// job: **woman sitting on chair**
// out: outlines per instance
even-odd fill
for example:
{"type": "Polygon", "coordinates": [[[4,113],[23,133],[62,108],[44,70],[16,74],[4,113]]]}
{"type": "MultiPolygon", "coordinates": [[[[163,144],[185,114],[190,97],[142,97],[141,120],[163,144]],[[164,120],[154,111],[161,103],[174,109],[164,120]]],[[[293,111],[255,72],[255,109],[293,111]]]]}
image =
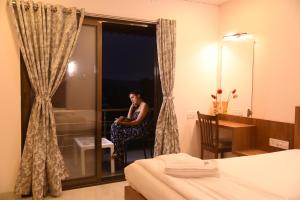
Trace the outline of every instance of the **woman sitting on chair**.
{"type": "Polygon", "coordinates": [[[121,116],[115,120],[111,127],[111,139],[115,146],[115,152],[114,156],[116,157],[119,162],[123,164],[124,160],[124,155],[123,148],[125,141],[136,138],[143,137],[146,133],[145,128],[148,126],[149,122],[148,118],[149,108],[146,102],[142,100],[140,92],[134,91],[129,93],[129,97],[132,103],[129,109],[127,117],[121,116]]]}

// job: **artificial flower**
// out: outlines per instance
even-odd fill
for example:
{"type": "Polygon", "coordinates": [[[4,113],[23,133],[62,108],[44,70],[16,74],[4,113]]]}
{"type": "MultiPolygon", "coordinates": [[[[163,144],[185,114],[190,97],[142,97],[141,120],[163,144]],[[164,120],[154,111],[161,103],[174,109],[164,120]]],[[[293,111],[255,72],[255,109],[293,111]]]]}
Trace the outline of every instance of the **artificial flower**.
{"type": "Polygon", "coordinates": [[[238,95],[236,93],[237,90],[235,89],[233,90],[231,90],[233,91],[229,93],[227,100],[228,103],[231,99],[232,97],[234,99],[238,97],[238,95]]]}

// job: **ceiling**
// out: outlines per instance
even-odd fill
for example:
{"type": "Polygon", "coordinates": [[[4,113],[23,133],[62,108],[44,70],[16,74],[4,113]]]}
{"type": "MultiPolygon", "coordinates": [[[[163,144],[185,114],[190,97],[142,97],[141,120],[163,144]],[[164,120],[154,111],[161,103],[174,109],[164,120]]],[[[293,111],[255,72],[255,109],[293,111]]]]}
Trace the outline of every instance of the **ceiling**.
{"type": "Polygon", "coordinates": [[[187,1],[196,2],[208,4],[215,5],[220,5],[230,0],[184,0],[187,1]]]}

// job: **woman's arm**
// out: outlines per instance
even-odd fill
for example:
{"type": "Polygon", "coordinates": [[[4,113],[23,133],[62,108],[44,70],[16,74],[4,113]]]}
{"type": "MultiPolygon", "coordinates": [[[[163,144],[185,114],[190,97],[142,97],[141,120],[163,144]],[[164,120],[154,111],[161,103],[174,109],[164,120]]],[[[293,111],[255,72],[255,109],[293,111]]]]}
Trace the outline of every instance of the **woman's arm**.
{"type": "Polygon", "coordinates": [[[127,122],[125,121],[119,121],[118,124],[128,126],[134,126],[140,124],[144,119],[149,111],[148,105],[145,103],[143,103],[139,106],[141,106],[139,115],[138,115],[137,119],[127,122]]]}
{"type": "Polygon", "coordinates": [[[131,104],[131,105],[128,112],[127,117],[129,119],[133,118],[132,117],[133,112],[134,108],[134,104],[131,104]]]}

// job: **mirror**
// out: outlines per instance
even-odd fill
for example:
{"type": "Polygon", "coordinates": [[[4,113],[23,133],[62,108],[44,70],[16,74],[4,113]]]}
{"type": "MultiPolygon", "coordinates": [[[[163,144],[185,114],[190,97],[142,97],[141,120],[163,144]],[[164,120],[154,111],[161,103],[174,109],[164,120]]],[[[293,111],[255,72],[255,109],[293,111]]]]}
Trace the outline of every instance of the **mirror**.
{"type": "Polygon", "coordinates": [[[223,91],[222,98],[223,101],[227,101],[228,97],[230,94],[227,112],[228,114],[246,116],[250,115],[248,109],[252,110],[252,98],[253,74],[254,52],[254,39],[248,39],[246,40],[230,40],[222,42],[221,50],[220,81],[219,85],[220,85],[223,91]],[[237,98],[232,98],[231,92],[236,89],[237,98]]]}

